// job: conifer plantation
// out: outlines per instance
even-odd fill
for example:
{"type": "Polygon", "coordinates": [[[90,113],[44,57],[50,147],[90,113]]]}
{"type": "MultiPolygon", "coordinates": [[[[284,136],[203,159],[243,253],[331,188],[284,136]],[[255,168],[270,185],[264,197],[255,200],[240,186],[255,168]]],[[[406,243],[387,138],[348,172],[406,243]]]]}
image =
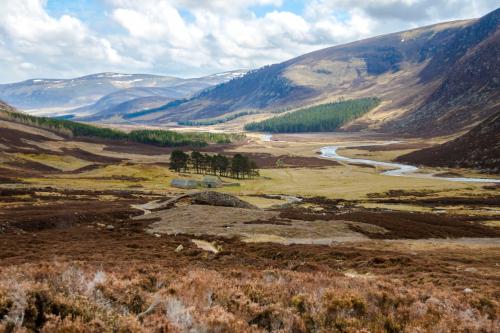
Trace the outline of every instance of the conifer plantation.
{"type": "Polygon", "coordinates": [[[380,104],[380,100],[376,98],[364,98],[362,99],[342,101],[314,106],[303,109],[259,122],[251,123],[246,125],[245,129],[251,131],[258,131],[276,133],[318,132],[326,132],[335,130],[347,123],[363,115],[380,104]]]}

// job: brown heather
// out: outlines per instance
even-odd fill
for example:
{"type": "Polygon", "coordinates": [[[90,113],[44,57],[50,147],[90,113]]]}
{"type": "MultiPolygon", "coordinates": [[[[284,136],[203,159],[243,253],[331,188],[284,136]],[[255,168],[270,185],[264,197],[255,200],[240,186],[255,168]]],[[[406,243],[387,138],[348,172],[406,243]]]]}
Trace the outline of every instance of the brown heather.
{"type": "Polygon", "coordinates": [[[223,273],[197,268],[181,271],[153,266],[122,268],[116,271],[100,270],[77,263],[70,264],[54,262],[13,266],[0,270],[0,332],[234,332],[498,332],[500,328],[498,301],[483,298],[472,293],[445,291],[429,284],[418,287],[405,286],[400,280],[392,280],[366,275],[345,275],[332,272],[296,272],[285,270],[229,270],[223,273]]]}

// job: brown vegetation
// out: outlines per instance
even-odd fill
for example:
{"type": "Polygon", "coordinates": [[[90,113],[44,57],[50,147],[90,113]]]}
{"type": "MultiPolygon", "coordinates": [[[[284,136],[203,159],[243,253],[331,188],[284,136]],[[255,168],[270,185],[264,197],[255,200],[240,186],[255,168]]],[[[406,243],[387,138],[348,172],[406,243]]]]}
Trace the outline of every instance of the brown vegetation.
{"type": "MultiPolygon", "coordinates": [[[[151,202],[161,205],[180,193],[170,193],[161,156],[169,150],[137,144],[106,143],[89,140],[76,150],[77,140],[63,147],[49,137],[21,141],[16,133],[5,132],[9,140],[1,142],[11,151],[0,153],[0,332],[267,332],[428,332],[495,332],[499,330],[500,268],[498,261],[500,250],[488,237],[499,237],[498,227],[494,227],[495,211],[499,204],[496,186],[490,186],[478,195],[464,195],[434,188],[423,191],[391,190],[350,201],[315,197],[302,198],[302,202],[276,206],[271,210],[245,209],[252,213],[244,220],[243,209],[213,206],[220,199],[228,206],[226,198],[184,198],[169,213],[184,209],[194,213],[185,223],[196,229],[188,234],[157,234],[152,226],[161,221],[161,211],[154,211],[151,202]],[[251,230],[278,229],[285,234],[298,225],[318,237],[325,237],[325,227],[343,226],[339,231],[360,235],[355,243],[339,242],[328,245],[261,243],[246,243],[239,238],[210,233],[211,222],[216,220],[224,230],[236,229],[231,219],[251,230]],[[430,210],[442,205],[458,205],[471,208],[470,214],[411,213],[361,207],[366,202],[374,204],[415,204],[430,210]],[[16,158],[20,152],[27,154],[31,150],[48,155],[67,156],[86,163],[75,163],[65,171],[50,167],[54,160],[16,158]],[[452,245],[446,237],[481,237],[477,243],[452,245]],[[218,251],[210,252],[192,242],[195,232],[197,241],[212,244],[218,251]],[[123,162],[107,149],[122,151],[130,160],[123,162]],[[483,207],[491,211],[490,216],[472,215],[474,210],[483,207]],[[89,142],[102,144],[103,153],[89,142]],[[413,240],[435,236],[438,240],[413,240]],[[147,210],[153,211],[149,215],[139,216],[147,210]]],[[[337,163],[312,157],[259,155],[261,161],[275,167],[277,158],[283,158],[284,166],[321,167],[337,163]]],[[[243,182],[248,195],[277,198],[254,191],[243,182]]],[[[326,170],[314,169],[314,173],[345,169],[339,167],[326,170]]],[[[165,221],[173,225],[174,218],[165,221]]]]}
{"type": "MultiPolygon", "coordinates": [[[[217,243],[220,253],[210,253],[198,248],[187,235],[157,237],[144,231],[155,219],[129,219],[140,211],[129,208],[131,203],[143,203],[159,197],[152,194],[130,191],[65,191],[52,188],[2,189],[1,197],[13,199],[10,208],[2,208],[0,219],[0,331],[83,332],[182,332],[190,330],[204,330],[210,332],[352,332],[366,330],[374,332],[425,331],[437,327],[444,331],[493,332],[498,327],[500,290],[499,269],[495,264],[500,253],[497,247],[472,253],[467,249],[426,249],[413,253],[395,249],[374,241],[353,246],[283,245],[268,243],[244,243],[237,239],[205,236],[199,238],[217,243]]],[[[280,211],[279,223],[296,214],[309,223],[320,216],[356,220],[376,224],[383,220],[389,236],[404,237],[401,216],[367,210],[361,213],[348,201],[312,198],[303,201],[323,209],[287,208],[280,211]]],[[[440,226],[443,221],[422,225],[430,217],[426,215],[407,221],[431,232],[445,228],[446,232],[439,236],[447,236],[461,228],[460,221],[453,221],[453,225],[440,226]]],[[[471,230],[487,230],[470,225],[471,230]]]]}
{"type": "Polygon", "coordinates": [[[347,277],[333,272],[311,273],[271,269],[262,271],[229,269],[224,272],[203,269],[173,270],[149,264],[131,265],[114,271],[106,268],[96,269],[80,263],[71,265],[53,262],[2,269],[0,284],[0,330],[22,332],[21,327],[28,331],[55,332],[178,332],[196,331],[217,332],[390,332],[412,331],[493,332],[498,328],[498,305],[496,301],[470,294],[458,293],[445,293],[429,284],[424,284],[416,288],[382,278],[347,277]]]}

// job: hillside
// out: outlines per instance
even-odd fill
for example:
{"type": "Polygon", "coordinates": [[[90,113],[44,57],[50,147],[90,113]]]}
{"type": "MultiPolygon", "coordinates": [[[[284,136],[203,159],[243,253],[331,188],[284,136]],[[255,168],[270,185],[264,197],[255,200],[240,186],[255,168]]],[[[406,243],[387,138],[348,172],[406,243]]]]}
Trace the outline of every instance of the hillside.
{"type": "Polygon", "coordinates": [[[435,77],[442,77],[441,82],[431,95],[426,98],[424,102],[413,110],[391,124],[390,129],[415,134],[438,135],[442,133],[453,133],[464,128],[468,128],[491,115],[497,110],[500,99],[500,31],[499,27],[500,17],[500,9],[481,19],[473,25],[464,28],[460,33],[455,35],[438,50],[429,63],[419,75],[422,81],[426,83],[432,83],[435,77]]]}
{"type": "Polygon", "coordinates": [[[252,71],[241,77],[216,86],[201,93],[177,106],[168,105],[141,113],[143,116],[134,120],[147,122],[154,121],[168,122],[172,120],[178,121],[183,120],[196,120],[216,117],[230,112],[235,110],[256,109],[263,109],[270,105],[283,105],[287,104],[291,96],[298,98],[311,96],[313,91],[305,87],[295,86],[286,78],[281,76],[282,71],[286,67],[282,64],[278,64],[264,67],[260,69],[252,71]]]}
{"type": "Polygon", "coordinates": [[[219,85],[177,105],[171,104],[143,113],[133,121],[147,123],[154,122],[189,121],[207,119],[247,110],[267,112],[279,109],[303,107],[313,104],[329,103],[341,97],[352,99],[374,96],[381,99],[383,105],[346,128],[351,130],[368,128],[414,135],[419,135],[423,127],[434,130],[426,134],[434,135],[453,133],[487,117],[498,100],[498,57],[500,9],[478,19],[443,23],[407,31],[372,38],[316,51],[282,63],[264,67],[249,73],[241,78],[219,85]],[[472,80],[463,80],[471,75],[472,80]]]}
{"type": "Polygon", "coordinates": [[[139,110],[143,108],[157,107],[176,99],[183,98],[186,94],[174,88],[150,87],[135,87],[119,90],[104,96],[92,104],[70,110],[67,111],[70,115],[81,120],[90,121],[103,120],[113,116],[125,114],[139,110]]]}
{"type": "Polygon", "coordinates": [[[413,164],[421,164],[431,166],[469,168],[476,169],[497,174],[500,174],[500,110],[498,107],[496,113],[465,134],[456,139],[437,146],[421,150],[399,157],[397,161],[413,164]]]}
{"type": "MultiPolygon", "coordinates": [[[[132,142],[156,145],[163,147],[203,147],[209,144],[227,144],[235,140],[242,139],[241,135],[221,133],[195,132],[182,133],[164,130],[135,130],[128,132],[105,127],[101,127],[67,120],[43,117],[38,117],[18,112],[13,108],[2,102],[0,105],[0,121],[6,122],[1,127],[9,128],[16,127],[15,124],[20,124],[23,128],[30,127],[59,136],[63,138],[94,139],[115,140],[125,142],[132,142]]],[[[21,133],[16,134],[17,140],[24,141],[21,139],[26,137],[26,133],[21,133]]],[[[0,132],[0,142],[2,139],[2,132],[0,132]]]]}

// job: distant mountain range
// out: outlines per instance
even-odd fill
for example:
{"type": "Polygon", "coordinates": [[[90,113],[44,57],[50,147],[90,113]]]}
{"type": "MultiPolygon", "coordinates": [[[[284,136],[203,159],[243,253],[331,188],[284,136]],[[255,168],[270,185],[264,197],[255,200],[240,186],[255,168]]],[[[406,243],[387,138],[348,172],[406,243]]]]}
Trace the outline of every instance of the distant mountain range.
{"type": "Polygon", "coordinates": [[[104,120],[119,113],[125,113],[135,111],[139,109],[159,106],[175,99],[186,98],[209,87],[216,85],[241,76],[247,71],[238,70],[197,78],[183,79],[174,77],[143,74],[100,73],[72,79],[33,79],[11,84],[0,84],[0,99],[19,109],[31,110],[29,113],[53,115],[72,115],[78,118],[92,115],[92,120],[104,120]]]}
{"type": "Polygon", "coordinates": [[[206,90],[181,103],[168,103],[163,106],[138,113],[135,122],[150,123],[168,123],[174,121],[188,121],[218,118],[248,110],[262,112],[285,110],[334,101],[340,98],[376,97],[381,99],[382,105],[344,128],[350,130],[371,129],[415,136],[452,134],[471,127],[490,116],[500,106],[500,29],[500,8],[479,19],[449,22],[372,38],[316,51],[282,63],[264,67],[238,78],[206,90]]]}

